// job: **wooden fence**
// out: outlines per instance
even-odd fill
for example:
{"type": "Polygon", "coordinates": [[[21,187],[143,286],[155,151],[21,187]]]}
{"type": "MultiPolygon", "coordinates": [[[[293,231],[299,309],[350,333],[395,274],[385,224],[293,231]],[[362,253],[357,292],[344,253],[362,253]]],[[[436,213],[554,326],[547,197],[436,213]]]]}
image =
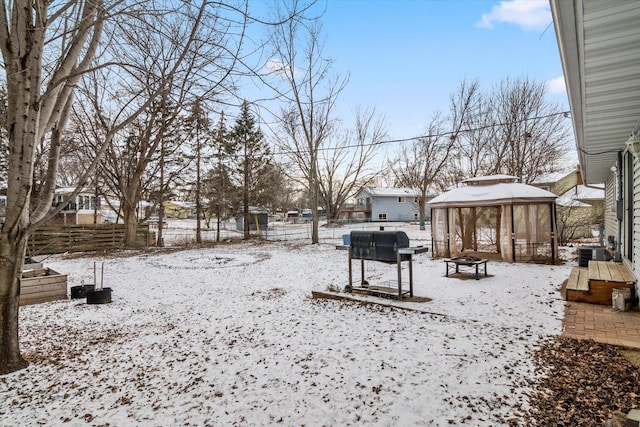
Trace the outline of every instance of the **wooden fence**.
{"type": "MultiPolygon", "coordinates": [[[[48,226],[39,228],[29,237],[27,254],[33,256],[70,252],[98,251],[124,248],[125,225],[121,224],[101,224],[97,225],[70,225],[48,226]]],[[[138,225],[136,236],[136,246],[142,247],[151,245],[155,245],[155,232],[149,230],[149,224],[138,225]]]]}

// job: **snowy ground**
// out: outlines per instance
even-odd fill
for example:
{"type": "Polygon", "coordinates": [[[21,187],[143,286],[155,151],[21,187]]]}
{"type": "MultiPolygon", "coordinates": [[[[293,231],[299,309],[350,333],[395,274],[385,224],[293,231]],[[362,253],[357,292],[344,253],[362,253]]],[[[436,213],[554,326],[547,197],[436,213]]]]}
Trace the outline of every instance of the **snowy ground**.
{"type": "MultiPolygon", "coordinates": [[[[52,257],[45,265],[69,275],[69,287],[93,281],[93,261],[104,262],[104,285],[113,288],[113,303],[89,306],[79,299],[22,307],[20,317],[21,349],[31,363],[28,369],[0,378],[0,425],[154,426],[159,425],[395,425],[506,425],[517,423],[521,408],[526,408],[526,390],[520,386],[524,378],[534,375],[528,351],[547,335],[560,333],[564,305],[557,291],[572,265],[551,266],[489,262],[489,277],[477,281],[446,277],[443,261],[430,259],[430,254],[416,256],[414,263],[415,295],[433,298],[428,303],[378,301],[419,311],[403,310],[311,298],[311,291],[347,285],[347,253],[335,249],[344,230],[323,230],[322,244],[310,246],[307,240],[224,245],[213,248],[94,258],[52,257]]],[[[396,280],[395,266],[368,262],[366,274],[372,284],[396,280]]],[[[390,225],[387,229],[406,229],[414,244],[422,244],[428,235],[416,225],[390,225]]]]}

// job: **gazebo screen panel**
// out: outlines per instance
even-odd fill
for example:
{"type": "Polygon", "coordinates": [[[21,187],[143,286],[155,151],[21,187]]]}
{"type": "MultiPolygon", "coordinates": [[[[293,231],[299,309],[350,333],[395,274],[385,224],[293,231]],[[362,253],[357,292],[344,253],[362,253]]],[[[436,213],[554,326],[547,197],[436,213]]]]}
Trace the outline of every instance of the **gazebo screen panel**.
{"type": "Polygon", "coordinates": [[[539,262],[547,260],[553,262],[553,244],[551,224],[551,209],[549,203],[542,203],[538,204],[513,205],[514,219],[513,223],[514,225],[515,249],[516,261],[534,261],[539,262]]]}
{"type": "Polygon", "coordinates": [[[447,208],[438,208],[436,209],[432,209],[432,237],[434,256],[437,257],[449,257],[448,243],[447,214],[447,208]]]}

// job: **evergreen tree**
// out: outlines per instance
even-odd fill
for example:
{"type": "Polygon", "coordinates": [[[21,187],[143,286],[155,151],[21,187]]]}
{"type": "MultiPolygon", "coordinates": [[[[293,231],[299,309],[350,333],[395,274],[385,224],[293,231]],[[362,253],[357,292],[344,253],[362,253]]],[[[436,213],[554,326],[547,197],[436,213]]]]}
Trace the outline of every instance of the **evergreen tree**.
{"type": "Polygon", "coordinates": [[[230,139],[229,131],[227,129],[224,117],[224,112],[222,112],[217,127],[212,132],[213,164],[211,169],[207,172],[206,177],[203,183],[205,197],[208,201],[208,212],[207,227],[211,218],[214,214],[216,217],[216,241],[220,242],[221,220],[228,218],[229,206],[233,205],[234,200],[233,196],[238,193],[233,185],[230,173],[231,168],[230,166],[233,149],[230,139]]]}
{"type": "Polygon", "coordinates": [[[260,194],[265,185],[263,178],[264,172],[272,163],[270,147],[264,142],[264,135],[257,126],[255,119],[249,110],[249,104],[246,100],[242,103],[240,114],[231,131],[231,138],[235,168],[234,173],[236,181],[242,192],[242,198],[244,225],[244,239],[249,238],[249,205],[257,202],[256,197],[260,194]]]}

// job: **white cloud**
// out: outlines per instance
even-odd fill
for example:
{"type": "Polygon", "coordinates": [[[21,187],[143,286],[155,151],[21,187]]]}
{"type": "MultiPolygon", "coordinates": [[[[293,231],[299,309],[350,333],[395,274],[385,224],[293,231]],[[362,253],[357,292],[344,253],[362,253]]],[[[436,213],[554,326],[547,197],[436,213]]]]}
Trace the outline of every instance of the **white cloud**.
{"type": "Polygon", "coordinates": [[[279,60],[274,58],[272,58],[267,61],[263,67],[263,69],[267,72],[271,74],[278,74],[285,75],[286,65],[279,60]]]}
{"type": "Polygon", "coordinates": [[[565,81],[563,76],[561,76],[556,78],[552,79],[547,82],[547,87],[550,93],[553,94],[559,94],[566,93],[566,86],[565,81]]]}
{"type": "Polygon", "coordinates": [[[510,1],[501,1],[499,5],[493,6],[490,13],[483,14],[480,21],[476,24],[478,27],[492,29],[495,24],[504,23],[513,24],[519,26],[524,30],[543,30],[550,24],[552,20],[549,3],[547,0],[514,0],[510,1]]]}
{"type": "MultiPolygon", "coordinates": [[[[288,80],[291,72],[289,65],[284,63],[279,59],[271,58],[264,64],[263,69],[267,74],[283,79],[288,80]]],[[[294,76],[297,80],[304,74],[298,68],[294,68],[294,76]]]]}

